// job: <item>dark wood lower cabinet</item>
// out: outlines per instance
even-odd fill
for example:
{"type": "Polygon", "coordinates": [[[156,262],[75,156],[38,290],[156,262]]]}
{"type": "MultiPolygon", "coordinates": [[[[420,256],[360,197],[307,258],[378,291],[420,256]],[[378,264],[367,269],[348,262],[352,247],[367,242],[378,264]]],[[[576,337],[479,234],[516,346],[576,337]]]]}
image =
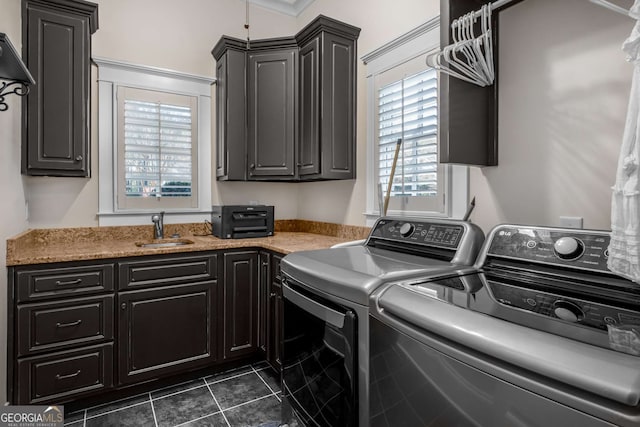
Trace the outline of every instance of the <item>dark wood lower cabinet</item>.
{"type": "Polygon", "coordinates": [[[280,361],[282,339],[283,303],[283,296],[280,272],[280,263],[283,257],[279,255],[272,255],[271,260],[271,272],[270,279],[268,283],[266,307],[266,323],[265,327],[267,331],[266,344],[266,358],[270,365],[278,371],[281,369],[281,359],[280,361]]]}
{"type": "Polygon", "coordinates": [[[216,361],[216,334],[214,333],[218,317],[216,301],[217,281],[196,284],[178,285],[156,289],[151,289],[120,293],[118,297],[119,323],[118,341],[119,345],[119,384],[133,383],[210,364],[216,361]]]}
{"type": "Polygon", "coordinates": [[[98,394],[230,361],[237,363],[263,353],[274,369],[280,366],[282,295],[279,266],[282,255],[265,250],[249,249],[220,252],[206,252],[138,257],[134,258],[9,267],[8,350],[7,394],[10,404],[61,404],[78,399],[95,398],[98,394]]]}
{"type": "Polygon", "coordinates": [[[224,254],[224,282],[223,286],[224,294],[223,339],[223,356],[225,360],[253,355],[258,349],[259,304],[258,283],[258,251],[229,252],[224,254]]]}
{"type": "Polygon", "coordinates": [[[269,283],[271,279],[271,253],[262,250],[259,255],[259,291],[258,289],[259,301],[258,307],[259,313],[259,328],[258,345],[261,352],[266,355],[267,351],[268,327],[268,308],[267,308],[269,297],[269,283]]]}

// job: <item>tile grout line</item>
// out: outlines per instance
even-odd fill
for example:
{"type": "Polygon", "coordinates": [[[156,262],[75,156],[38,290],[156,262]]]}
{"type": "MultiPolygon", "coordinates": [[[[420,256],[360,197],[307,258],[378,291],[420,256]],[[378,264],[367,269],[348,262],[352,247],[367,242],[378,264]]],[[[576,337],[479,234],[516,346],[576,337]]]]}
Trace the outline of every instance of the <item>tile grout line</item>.
{"type": "Polygon", "coordinates": [[[232,379],[238,378],[249,374],[253,372],[251,371],[247,371],[247,372],[232,376],[217,380],[210,382],[206,381],[206,379],[205,378],[205,383],[210,384],[216,384],[232,379]]]}
{"type": "MultiPolygon", "coordinates": [[[[132,396],[126,397],[112,401],[107,402],[109,403],[104,403],[97,405],[91,406],[84,409],[84,411],[87,411],[95,409],[112,405],[116,403],[122,402],[140,397],[144,395],[144,393],[143,393],[132,396]]],[[[131,405],[129,406],[133,406],[135,405],[131,405]]],[[[91,418],[93,417],[88,417],[91,418]]]]}
{"type": "Polygon", "coordinates": [[[148,394],[153,416],[155,427],[158,427],[158,423],[156,415],[152,396],[150,391],[148,394]]]}
{"type": "MultiPolygon", "coordinates": [[[[203,385],[198,385],[193,387],[178,391],[164,395],[155,398],[155,400],[160,400],[165,398],[170,397],[186,392],[198,389],[203,387],[203,385]]],[[[206,380],[203,379],[205,378],[199,378],[204,381],[204,382],[206,386],[206,380]]],[[[171,388],[172,387],[166,387],[164,390],[171,388]]],[[[160,391],[158,390],[154,390],[153,392],[160,391]]],[[[152,396],[151,399],[153,400],[152,396]]],[[[182,383],[185,384],[187,383],[182,383]]]]}
{"type": "Polygon", "coordinates": [[[232,427],[231,426],[225,414],[215,396],[209,384],[205,381],[206,385],[211,394],[211,395],[214,400],[214,401],[220,410],[220,412],[222,415],[228,427],[232,427]]]}
{"type": "Polygon", "coordinates": [[[128,409],[148,403],[147,401],[142,401],[144,402],[141,402],[126,406],[108,411],[103,412],[95,415],[85,417],[87,421],[88,420],[113,413],[122,410],[128,409]]]}
{"type": "Polygon", "coordinates": [[[252,365],[251,367],[255,373],[262,381],[276,398],[278,399],[278,401],[282,402],[280,398],[277,395],[277,394],[270,386],[266,381],[258,372],[252,365]]]}
{"type": "Polygon", "coordinates": [[[222,414],[222,411],[217,411],[212,413],[206,414],[197,418],[178,424],[172,427],[179,427],[187,425],[192,423],[196,421],[202,420],[216,414],[222,414]]]}

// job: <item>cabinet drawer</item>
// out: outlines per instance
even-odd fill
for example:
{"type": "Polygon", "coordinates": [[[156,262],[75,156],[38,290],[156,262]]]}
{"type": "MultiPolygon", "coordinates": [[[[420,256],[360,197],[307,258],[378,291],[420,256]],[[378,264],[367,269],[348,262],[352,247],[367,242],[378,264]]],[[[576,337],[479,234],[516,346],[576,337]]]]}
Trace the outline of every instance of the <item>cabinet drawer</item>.
{"type": "Polygon", "coordinates": [[[20,382],[19,386],[19,404],[33,404],[43,402],[59,403],[74,397],[94,393],[112,387],[113,383],[113,370],[112,365],[113,345],[109,343],[79,350],[62,352],[20,360],[18,366],[20,382]]]}
{"type": "Polygon", "coordinates": [[[109,264],[94,265],[67,267],[16,270],[17,296],[18,302],[31,301],[54,297],[94,293],[113,290],[113,265],[109,264]]]}
{"type": "Polygon", "coordinates": [[[209,254],[201,256],[173,257],[152,258],[147,260],[123,262],[119,264],[119,289],[124,290],[144,287],[159,286],[212,280],[217,278],[217,256],[209,254]]]}
{"type": "Polygon", "coordinates": [[[19,357],[40,351],[58,349],[76,345],[93,344],[101,341],[113,339],[113,304],[114,298],[111,294],[105,296],[76,299],[62,302],[41,303],[18,306],[17,312],[18,332],[17,347],[19,357]]]}

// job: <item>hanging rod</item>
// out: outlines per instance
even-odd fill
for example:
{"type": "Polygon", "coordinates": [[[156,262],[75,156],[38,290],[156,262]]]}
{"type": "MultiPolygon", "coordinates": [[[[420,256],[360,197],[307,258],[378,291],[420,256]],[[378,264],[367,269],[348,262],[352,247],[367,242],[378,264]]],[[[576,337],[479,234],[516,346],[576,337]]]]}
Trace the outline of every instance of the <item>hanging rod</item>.
{"type": "MultiPolygon", "coordinates": [[[[496,0],[498,1],[491,2],[491,10],[495,10],[500,8],[512,2],[517,1],[515,0],[496,0]]],[[[480,16],[482,12],[480,8],[474,12],[474,13],[473,17],[476,18],[480,16]]]]}
{"type": "Polygon", "coordinates": [[[626,16],[629,16],[629,10],[626,9],[610,2],[606,0],[588,0],[591,2],[595,4],[616,12],[622,14],[626,16]]]}

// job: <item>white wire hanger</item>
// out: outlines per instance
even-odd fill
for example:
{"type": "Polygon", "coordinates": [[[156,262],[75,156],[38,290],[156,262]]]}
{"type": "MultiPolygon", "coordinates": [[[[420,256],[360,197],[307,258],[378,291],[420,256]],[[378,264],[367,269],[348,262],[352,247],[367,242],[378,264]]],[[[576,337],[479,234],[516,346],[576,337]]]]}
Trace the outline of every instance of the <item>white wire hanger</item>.
{"type": "Polygon", "coordinates": [[[629,16],[629,10],[610,2],[611,1],[603,0],[589,0],[590,2],[608,9],[615,12],[628,16],[629,16]]]}
{"type": "Polygon", "coordinates": [[[491,22],[491,17],[493,5],[485,4],[477,11],[470,12],[454,20],[451,24],[451,32],[453,43],[445,47],[441,51],[427,56],[426,63],[434,69],[470,83],[483,87],[492,85],[495,77],[493,62],[493,54],[491,22]],[[479,17],[481,33],[476,36],[474,28],[479,17]]]}

